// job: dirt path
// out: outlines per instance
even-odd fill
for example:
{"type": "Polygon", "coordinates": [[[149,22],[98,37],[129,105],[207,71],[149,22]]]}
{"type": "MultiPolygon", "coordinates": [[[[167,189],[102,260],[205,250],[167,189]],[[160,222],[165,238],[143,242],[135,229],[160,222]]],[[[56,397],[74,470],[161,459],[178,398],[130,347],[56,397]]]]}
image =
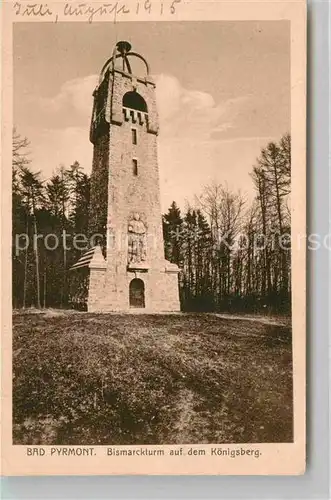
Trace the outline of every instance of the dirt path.
{"type": "Polygon", "coordinates": [[[244,316],[228,314],[214,313],[209,313],[215,316],[223,319],[234,320],[238,320],[245,321],[258,322],[262,324],[274,326],[290,326],[291,322],[290,318],[279,318],[273,317],[267,318],[269,317],[255,316],[244,316]]]}
{"type": "MultiPolygon", "coordinates": [[[[261,316],[257,315],[252,316],[248,315],[236,315],[228,313],[199,313],[201,314],[214,316],[223,319],[257,322],[265,325],[276,326],[282,326],[291,327],[291,317],[261,316]]],[[[12,315],[33,314],[39,314],[50,318],[77,315],[83,316],[90,313],[83,311],[64,309],[55,309],[51,308],[45,309],[40,309],[30,308],[24,311],[20,310],[14,310],[12,315]]],[[[133,315],[166,316],[187,316],[197,313],[183,312],[150,312],[145,309],[139,310],[132,310],[120,313],[118,312],[108,312],[106,315],[114,316],[133,315]]],[[[90,321],[94,321],[93,317],[90,321]]]]}
{"type": "Polygon", "coordinates": [[[190,438],[191,422],[194,415],[193,406],[194,399],[194,395],[191,390],[186,389],[182,389],[179,394],[177,403],[176,407],[179,412],[179,418],[174,426],[172,436],[173,440],[178,443],[185,443],[190,442],[190,438]]]}

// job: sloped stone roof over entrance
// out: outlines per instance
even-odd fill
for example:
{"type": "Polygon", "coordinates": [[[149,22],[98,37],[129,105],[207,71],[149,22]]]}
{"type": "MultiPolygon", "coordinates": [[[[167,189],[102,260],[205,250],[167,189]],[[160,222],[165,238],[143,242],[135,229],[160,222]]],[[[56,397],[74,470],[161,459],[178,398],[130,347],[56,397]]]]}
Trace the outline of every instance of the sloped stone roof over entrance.
{"type": "Polygon", "coordinates": [[[102,254],[100,246],[94,246],[80,257],[80,259],[68,270],[72,270],[84,267],[95,267],[106,268],[106,262],[102,254]]]}

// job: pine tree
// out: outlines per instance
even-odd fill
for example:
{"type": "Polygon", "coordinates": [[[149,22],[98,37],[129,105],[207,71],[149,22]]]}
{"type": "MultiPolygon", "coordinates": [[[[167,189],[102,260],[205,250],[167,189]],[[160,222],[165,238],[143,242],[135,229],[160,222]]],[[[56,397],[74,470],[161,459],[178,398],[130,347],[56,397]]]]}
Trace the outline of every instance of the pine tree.
{"type": "Polygon", "coordinates": [[[173,201],[169,209],[168,208],[168,213],[163,216],[163,229],[165,245],[165,253],[167,260],[180,266],[182,262],[182,250],[183,228],[183,220],[181,216],[180,210],[174,201],[173,201]]]}
{"type": "MultiPolygon", "coordinates": [[[[40,172],[33,173],[28,167],[22,165],[20,177],[22,199],[26,209],[26,234],[28,235],[32,233],[33,246],[35,265],[36,300],[36,304],[37,308],[41,308],[40,286],[39,257],[38,227],[37,220],[37,211],[44,199],[42,182],[40,179],[40,172]],[[30,231],[30,223],[32,227],[32,231],[30,231]]],[[[23,307],[26,305],[26,299],[28,279],[28,270],[29,258],[28,260],[29,247],[26,251],[24,278],[24,284],[23,307]]]]}

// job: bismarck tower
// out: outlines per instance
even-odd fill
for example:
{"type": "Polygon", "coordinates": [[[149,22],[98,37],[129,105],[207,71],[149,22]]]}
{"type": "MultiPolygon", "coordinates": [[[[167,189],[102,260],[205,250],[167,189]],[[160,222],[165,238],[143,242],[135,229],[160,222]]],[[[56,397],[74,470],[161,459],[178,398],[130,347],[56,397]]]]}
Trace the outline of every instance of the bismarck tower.
{"type": "Polygon", "coordinates": [[[140,54],[132,51],[129,42],[121,41],[116,44],[112,56],[102,68],[98,85],[95,91],[90,133],[90,139],[94,146],[91,182],[91,197],[89,215],[89,225],[90,235],[97,235],[99,246],[94,247],[79,262],[89,267],[88,312],[128,311],[135,308],[153,312],[180,311],[178,284],[179,267],[165,260],[160,198],[157,142],[159,127],[154,83],[150,75],[148,63],[140,54]]]}

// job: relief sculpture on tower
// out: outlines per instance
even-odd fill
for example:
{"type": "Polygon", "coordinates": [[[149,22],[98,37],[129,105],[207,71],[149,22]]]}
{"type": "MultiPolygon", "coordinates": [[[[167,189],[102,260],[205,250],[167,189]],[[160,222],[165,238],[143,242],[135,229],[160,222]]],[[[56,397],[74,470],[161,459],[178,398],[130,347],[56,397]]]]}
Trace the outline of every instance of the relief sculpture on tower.
{"type": "Polygon", "coordinates": [[[139,213],[135,213],[129,221],[128,226],[128,264],[139,264],[146,261],[146,228],[144,223],[141,219],[139,213]]]}

